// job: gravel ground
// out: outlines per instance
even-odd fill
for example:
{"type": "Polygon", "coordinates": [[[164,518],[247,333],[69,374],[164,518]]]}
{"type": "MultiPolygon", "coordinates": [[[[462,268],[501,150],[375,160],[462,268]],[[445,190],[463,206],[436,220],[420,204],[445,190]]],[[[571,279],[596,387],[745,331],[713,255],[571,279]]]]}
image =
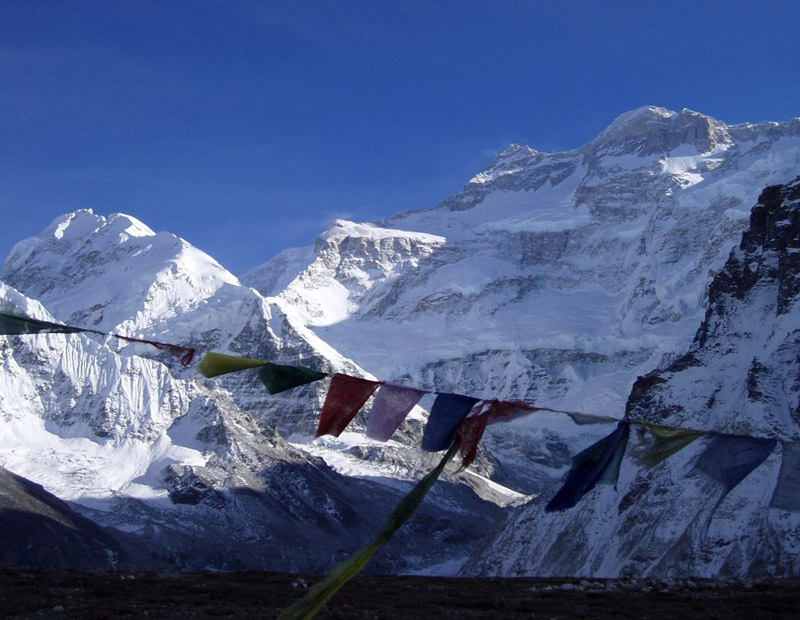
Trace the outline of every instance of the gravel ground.
{"type": "MultiPolygon", "coordinates": [[[[632,580],[474,579],[378,576],[357,577],[341,591],[317,617],[369,619],[476,618],[651,618],[655,619],[696,618],[800,618],[800,580],[794,579],[754,583],[724,583],[705,580],[680,580],[670,581],[632,580]]],[[[152,574],[9,570],[0,570],[0,618],[117,619],[140,618],[182,620],[209,618],[275,618],[283,608],[299,598],[319,577],[266,573],[236,573],[152,574]]]]}

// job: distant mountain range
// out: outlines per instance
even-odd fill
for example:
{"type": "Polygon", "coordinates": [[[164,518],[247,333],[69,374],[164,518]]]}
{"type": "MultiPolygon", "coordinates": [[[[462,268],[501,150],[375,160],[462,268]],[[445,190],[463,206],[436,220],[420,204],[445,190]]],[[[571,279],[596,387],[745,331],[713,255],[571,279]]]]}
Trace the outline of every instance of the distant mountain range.
{"type": "MultiPolygon", "coordinates": [[[[377,223],[336,222],[312,247],[287,250],[239,279],[210,257],[174,235],[154,232],[133,217],[80,211],[60,217],[39,235],[16,244],[0,273],[0,309],[76,325],[222,352],[486,398],[514,398],[542,406],[730,432],[800,440],[796,257],[800,250],[796,177],[800,171],[800,121],[728,126],[696,112],[647,107],[624,114],[587,146],[552,155],[512,145],[454,196],[430,210],[402,213],[377,223]]],[[[0,465],[68,502],[75,515],[106,529],[92,539],[108,552],[86,551],[76,566],[112,567],[122,561],[186,569],[323,571],[370,540],[396,501],[436,460],[417,448],[429,405],[424,399],[390,442],[368,440],[361,415],[341,437],[311,441],[326,385],[314,384],[269,397],[254,374],[240,373],[207,381],[160,350],[98,337],[53,335],[0,337],[0,465]]],[[[782,458],[779,451],[724,498],[685,473],[694,453],[688,448],[647,473],[626,460],[618,488],[597,489],[572,511],[545,515],[541,510],[577,452],[607,431],[551,413],[491,427],[476,465],[437,484],[420,513],[376,559],[371,570],[431,574],[666,575],[797,575],[799,514],[767,506],[782,458]]],[[[31,564],[47,565],[47,554],[32,554],[31,564]]]]}

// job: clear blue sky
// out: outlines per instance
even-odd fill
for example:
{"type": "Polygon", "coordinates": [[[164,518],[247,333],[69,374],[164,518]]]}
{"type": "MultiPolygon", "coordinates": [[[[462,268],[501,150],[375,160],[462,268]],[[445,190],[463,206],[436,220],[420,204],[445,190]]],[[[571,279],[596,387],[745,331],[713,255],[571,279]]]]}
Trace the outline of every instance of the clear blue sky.
{"type": "Polygon", "coordinates": [[[0,256],[5,257],[15,241],[39,232],[56,216],[80,208],[133,214],[155,229],[178,233],[238,274],[268,259],[284,247],[310,244],[335,216],[371,221],[407,208],[429,208],[455,192],[509,143],[522,143],[544,151],[568,150],[591,140],[619,114],[644,104],[697,110],[729,123],[785,120],[800,115],[800,2],[794,0],[728,1],[340,0],[327,2],[296,0],[131,0],[1,0],[0,5],[0,203],[4,225],[0,231],[0,256]]]}

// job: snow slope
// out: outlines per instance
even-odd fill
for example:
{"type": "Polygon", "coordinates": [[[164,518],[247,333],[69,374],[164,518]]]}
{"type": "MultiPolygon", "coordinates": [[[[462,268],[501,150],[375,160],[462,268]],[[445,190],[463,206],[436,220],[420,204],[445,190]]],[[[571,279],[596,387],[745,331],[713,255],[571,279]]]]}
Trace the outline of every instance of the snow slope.
{"type": "MultiPolygon", "coordinates": [[[[662,356],[686,347],[703,315],[708,275],[719,268],[746,224],[749,209],[765,185],[789,180],[800,165],[800,121],[731,126],[688,110],[678,113],[651,107],[624,114],[592,142],[572,152],[547,154],[512,145],[458,194],[432,210],[402,213],[377,226],[339,222],[317,242],[314,255],[302,254],[308,264],[282,289],[277,285],[264,290],[300,309],[306,325],[342,353],[381,378],[410,380],[425,387],[457,389],[480,395],[515,396],[562,408],[622,414],[629,389],[638,374],[651,370],[662,356]],[[493,355],[493,363],[481,368],[478,360],[493,355]]],[[[250,285],[287,282],[275,275],[287,261],[283,257],[242,277],[250,285]]]]}
{"type": "MultiPolygon", "coordinates": [[[[693,468],[705,444],[698,440],[650,470],[638,464],[635,456],[649,444],[647,431],[633,432],[617,488],[600,485],[567,512],[546,514],[542,509],[553,492],[515,511],[489,546],[472,557],[467,573],[500,575],[687,576],[746,578],[797,575],[800,569],[800,513],[787,510],[787,497],[779,508],[770,505],[787,443],[779,443],[775,451],[727,495],[722,484],[693,468]]],[[[708,310],[691,346],[682,356],[638,380],[626,405],[629,419],[796,442],[800,439],[800,377],[797,366],[800,328],[800,262],[800,177],[791,184],[767,188],[752,212],[749,227],[710,286],[708,310]]]]}

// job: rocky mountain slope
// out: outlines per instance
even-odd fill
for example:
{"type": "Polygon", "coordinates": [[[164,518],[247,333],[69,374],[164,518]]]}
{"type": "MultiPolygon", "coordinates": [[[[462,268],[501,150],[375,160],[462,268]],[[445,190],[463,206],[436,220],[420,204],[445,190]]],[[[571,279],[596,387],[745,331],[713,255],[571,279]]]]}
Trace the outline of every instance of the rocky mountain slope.
{"type": "MultiPolygon", "coordinates": [[[[570,152],[550,154],[512,145],[456,195],[432,210],[402,213],[378,224],[339,221],[310,248],[288,250],[240,280],[207,255],[172,234],[155,232],[131,216],[79,211],[55,220],[44,232],[15,246],[0,275],[1,308],[100,330],[273,361],[390,380],[423,388],[494,398],[515,398],[556,408],[621,416],[635,379],[682,357],[707,310],[709,278],[720,269],[747,225],[750,209],[764,186],[792,180],[800,166],[800,121],[729,126],[696,112],[649,107],[624,114],[589,144],[570,152]]],[[[422,402],[391,442],[379,443],[364,437],[362,416],[339,438],[312,439],[326,387],[324,381],[270,397],[252,372],[206,380],[151,346],[89,336],[41,335],[0,338],[3,371],[0,375],[0,465],[43,485],[89,518],[139,542],[152,558],[183,568],[321,571],[371,538],[395,502],[436,458],[417,447],[430,398],[422,402]]],[[[375,561],[374,570],[455,574],[506,508],[552,488],[579,447],[606,432],[602,426],[577,426],[568,418],[551,413],[492,427],[473,470],[438,483],[420,514],[375,561]]],[[[490,546],[483,564],[474,554],[470,570],[487,572],[604,573],[612,568],[551,551],[545,564],[530,565],[522,546],[501,565],[491,560],[504,545],[502,535],[490,546]]],[[[762,393],[775,382],[766,352],[744,377],[762,393]]],[[[797,386],[788,382],[769,419],[787,419],[780,407],[796,402],[797,386]]],[[[573,535],[594,545],[590,526],[568,518],[573,535]]],[[[682,412],[686,421],[699,420],[703,412],[693,405],[682,412]]],[[[770,345],[790,356],[792,346],[776,340],[770,345]]],[[[705,571],[724,555],[709,551],[705,571]]],[[[742,409],[740,421],[759,414],[754,407],[742,409]]],[[[733,403],[723,386],[717,398],[733,403]]]]}
{"type": "MultiPolygon", "coordinates": [[[[242,281],[301,309],[305,324],[318,336],[378,377],[428,388],[488,397],[509,397],[559,409],[622,416],[633,381],[688,346],[705,312],[709,277],[720,268],[747,224],[750,209],[765,185],[790,181],[800,168],[800,121],[730,126],[697,112],[645,107],[622,115],[593,141],[574,151],[550,154],[513,145],[466,185],[463,191],[432,210],[398,214],[378,226],[339,222],[318,240],[315,250],[292,250],[244,276],[242,281]]],[[[570,448],[562,433],[581,429],[550,431],[554,421],[531,418],[506,427],[493,426],[485,440],[495,461],[493,478],[526,493],[536,493],[551,475],[560,476],[570,448]]]]}
{"type": "MultiPolygon", "coordinates": [[[[628,452],[617,489],[600,487],[569,512],[545,514],[540,499],[516,511],[490,546],[475,555],[468,572],[510,575],[648,575],[668,578],[682,575],[754,577],[797,575],[800,568],[800,497],[782,497],[776,506],[771,500],[783,458],[791,448],[784,443],[728,494],[724,486],[695,469],[703,442],[694,442],[652,470],[637,464],[635,454],[647,441],[642,431],[628,452]]],[[[672,362],[638,379],[627,402],[627,418],[660,424],[779,439],[783,443],[800,441],[800,376],[797,372],[800,348],[800,262],[800,177],[790,184],[766,189],[753,209],[748,229],[710,285],[707,313],[688,351],[672,362]]]]}
{"type": "MultiPolygon", "coordinates": [[[[392,477],[382,477],[378,467],[356,478],[341,475],[307,450],[291,446],[279,433],[307,433],[315,427],[324,386],[295,390],[288,396],[271,398],[254,375],[205,382],[168,354],[138,343],[120,348],[118,340],[82,335],[49,334],[1,338],[0,408],[3,424],[0,458],[6,468],[37,482],[73,505],[82,515],[132,538],[156,560],[178,568],[253,569],[322,571],[369,539],[423,465],[411,461],[392,477]]],[[[59,319],[79,325],[282,361],[359,374],[364,372],[326,345],[282,309],[279,303],[243,286],[212,259],[171,234],[156,234],[135,219],[121,215],[105,218],[84,210],[59,219],[38,237],[18,244],[7,261],[2,277],[60,309],[59,319]]],[[[461,562],[500,510],[463,485],[445,483],[438,488],[439,502],[428,502],[417,525],[429,536],[446,536],[461,562]]],[[[375,569],[416,571],[442,563],[438,553],[418,547],[418,533],[409,528],[376,563],[375,569]]],[[[40,304],[8,285],[0,283],[1,309],[45,320],[56,320],[40,304]]]]}
{"type": "Polygon", "coordinates": [[[91,521],[74,512],[66,503],[46,491],[42,487],[0,467],[0,564],[7,567],[43,567],[97,570],[144,568],[154,570],[162,567],[155,562],[136,555],[130,548],[126,549],[114,537],[91,521]]]}

